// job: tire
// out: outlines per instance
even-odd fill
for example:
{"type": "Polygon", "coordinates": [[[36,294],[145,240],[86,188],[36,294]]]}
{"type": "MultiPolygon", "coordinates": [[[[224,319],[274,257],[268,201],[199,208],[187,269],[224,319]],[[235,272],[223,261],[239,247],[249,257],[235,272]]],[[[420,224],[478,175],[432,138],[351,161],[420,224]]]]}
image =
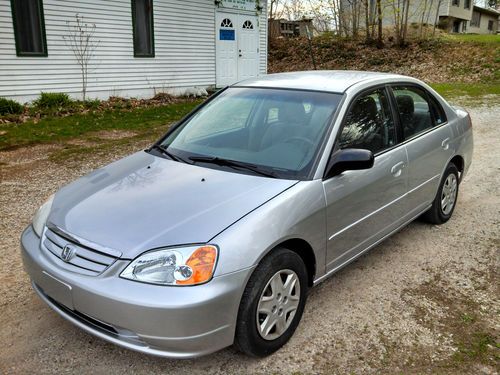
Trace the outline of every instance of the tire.
{"type": "Polygon", "coordinates": [[[263,357],[271,354],[281,348],[292,336],[300,321],[304,308],[307,296],[308,280],[306,267],[301,257],[296,253],[284,248],[277,248],[262,260],[250,278],[243,294],[239,309],[236,330],[234,346],[240,351],[248,355],[256,357],[263,357]],[[295,279],[295,286],[290,289],[288,293],[286,289],[281,289],[287,281],[291,283],[295,279]],[[264,324],[267,318],[269,322],[277,322],[273,324],[264,324]],[[288,310],[295,308],[294,312],[288,310]],[[276,290],[282,292],[277,294],[276,290]]]}
{"type": "Polygon", "coordinates": [[[459,183],[459,175],[457,167],[452,163],[450,163],[447,168],[444,174],[437,193],[431,208],[422,216],[424,220],[430,223],[438,225],[445,223],[451,218],[456,205],[458,195],[459,183]],[[447,197],[447,201],[444,205],[442,201],[447,197]]]}

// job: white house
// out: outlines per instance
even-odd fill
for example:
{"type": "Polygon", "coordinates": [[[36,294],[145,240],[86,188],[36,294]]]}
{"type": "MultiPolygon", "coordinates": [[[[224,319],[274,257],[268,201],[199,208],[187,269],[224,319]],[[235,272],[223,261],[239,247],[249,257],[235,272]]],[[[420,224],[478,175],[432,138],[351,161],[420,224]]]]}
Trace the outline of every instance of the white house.
{"type": "Polygon", "coordinates": [[[83,17],[85,22],[96,25],[95,39],[99,41],[89,68],[87,95],[91,98],[105,99],[112,95],[127,97],[150,97],[159,91],[180,94],[196,89],[225,86],[246,78],[267,74],[267,29],[266,0],[0,0],[0,96],[14,99],[20,102],[32,101],[42,92],[65,92],[76,98],[80,97],[82,82],[80,70],[72,51],[63,38],[68,32],[68,22],[74,22],[77,14],[83,17]]]}

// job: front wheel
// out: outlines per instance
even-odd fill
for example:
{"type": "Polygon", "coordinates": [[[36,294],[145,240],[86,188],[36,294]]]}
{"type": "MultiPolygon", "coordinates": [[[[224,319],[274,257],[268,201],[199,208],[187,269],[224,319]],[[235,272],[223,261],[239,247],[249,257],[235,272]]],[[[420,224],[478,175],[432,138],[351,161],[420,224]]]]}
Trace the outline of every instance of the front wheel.
{"type": "Polygon", "coordinates": [[[448,221],[451,217],[455,208],[458,196],[459,180],[459,175],[457,167],[452,163],[450,163],[447,168],[444,174],[436,196],[432,206],[423,216],[426,221],[435,224],[442,224],[448,221]]]}
{"type": "Polygon", "coordinates": [[[246,354],[261,357],[271,354],[280,348],[290,339],[299,323],[303,312],[307,296],[308,280],[306,267],[301,257],[288,249],[278,248],[263,259],[252,275],[246,287],[241,301],[236,329],[235,344],[236,348],[246,354]]]}

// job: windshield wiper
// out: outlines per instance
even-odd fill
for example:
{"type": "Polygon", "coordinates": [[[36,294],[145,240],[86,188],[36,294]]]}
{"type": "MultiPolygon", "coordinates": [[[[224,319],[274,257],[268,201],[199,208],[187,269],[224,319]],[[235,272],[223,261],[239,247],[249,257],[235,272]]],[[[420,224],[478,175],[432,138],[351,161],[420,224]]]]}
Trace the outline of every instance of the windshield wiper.
{"type": "Polygon", "coordinates": [[[276,174],[269,171],[264,171],[257,166],[249,163],[241,162],[233,160],[216,157],[200,156],[189,157],[189,159],[194,162],[200,162],[214,164],[222,166],[226,166],[230,167],[243,169],[251,171],[255,173],[266,177],[277,178],[276,174]]]}
{"type": "Polygon", "coordinates": [[[173,154],[167,150],[167,149],[160,145],[156,144],[152,146],[151,149],[155,149],[159,151],[163,154],[167,156],[171,159],[175,161],[187,163],[186,161],[179,157],[173,154]]]}

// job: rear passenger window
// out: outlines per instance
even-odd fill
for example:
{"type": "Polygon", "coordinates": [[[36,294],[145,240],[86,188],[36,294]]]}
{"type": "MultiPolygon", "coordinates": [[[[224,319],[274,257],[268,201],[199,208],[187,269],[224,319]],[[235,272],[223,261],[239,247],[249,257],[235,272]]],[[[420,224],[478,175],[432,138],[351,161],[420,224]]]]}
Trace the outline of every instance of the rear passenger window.
{"type": "Polygon", "coordinates": [[[377,89],[358,98],[351,107],[347,116],[339,141],[340,148],[355,148],[366,149],[376,153],[391,147],[396,144],[396,133],[393,119],[391,115],[389,103],[385,89],[377,89]]]}
{"type": "Polygon", "coordinates": [[[446,114],[445,113],[443,108],[435,98],[431,97],[429,97],[430,102],[434,117],[436,125],[440,125],[446,122],[447,122],[446,114]]]}
{"type": "Polygon", "coordinates": [[[425,91],[419,88],[410,86],[411,87],[394,87],[393,92],[396,99],[397,107],[400,117],[403,133],[405,139],[411,138],[415,135],[427,130],[434,126],[433,116],[431,110],[431,104],[429,104],[428,97],[425,91]]]}

